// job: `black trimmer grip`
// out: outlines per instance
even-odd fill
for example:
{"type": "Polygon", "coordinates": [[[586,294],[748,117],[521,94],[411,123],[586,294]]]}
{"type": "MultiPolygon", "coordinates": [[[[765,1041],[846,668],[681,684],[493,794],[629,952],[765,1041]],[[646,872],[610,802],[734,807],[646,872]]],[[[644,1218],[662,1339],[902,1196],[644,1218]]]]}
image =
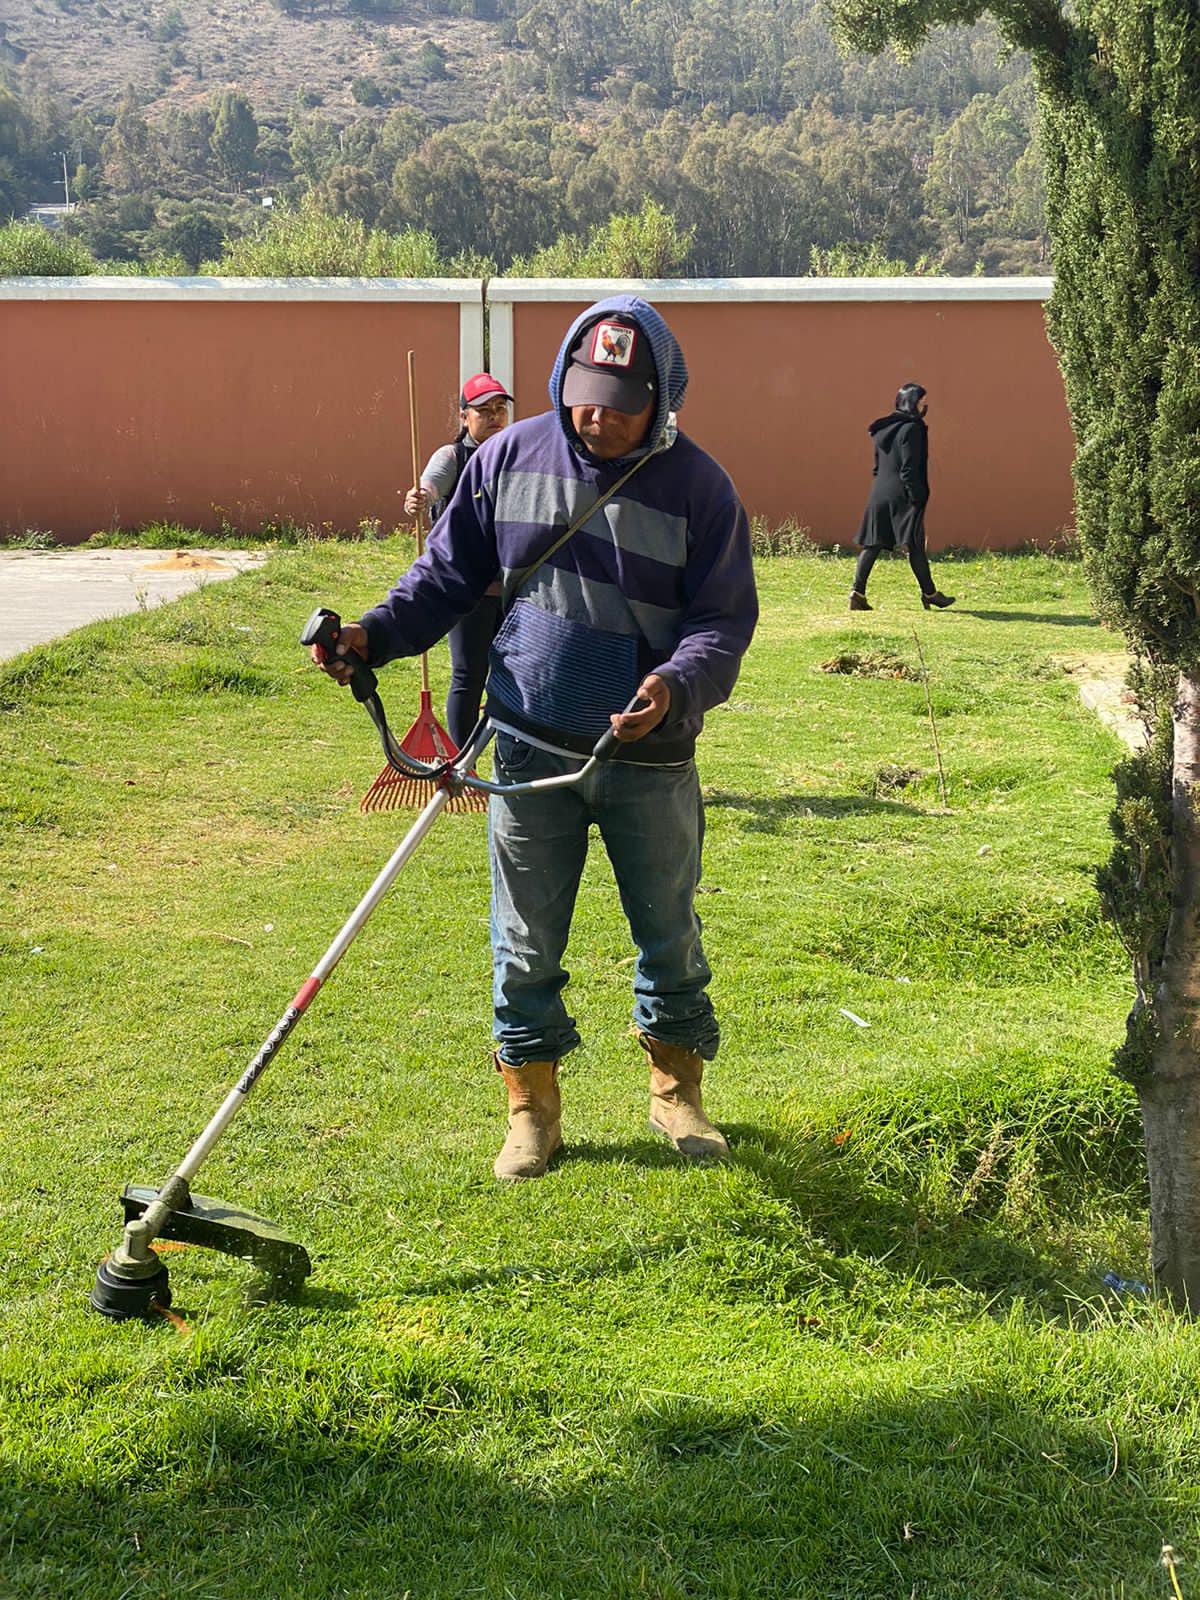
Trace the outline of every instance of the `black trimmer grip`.
{"type": "MultiPolygon", "coordinates": [[[[592,758],[601,762],[612,759],[617,753],[623,741],[619,740],[611,725],[600,737],[593,749],[592,758]]],[[[635,712],[647,708],[651,702],[636,696],[624,709],[625,712],[635,712]]]]}
{"type": "Polygon", "coordinates": [[[338,658],[351,668],[351,689],[355,699],[363,703],[376,693],[378,677],[354,650],[349,650],[344,657],[336,657],[336,647],[341,631],[341,619],[337,613],[327,608],[318,607],[310,616],[300,636],[300,645],[315,648],[321,665],[338,658]]]}
{"type": "Polygon", "coordinates": [[[353,650],[341,659],[350,662],[352,674],[350,688],[356,701],[363,703],[375,696],[377,690],[378,682],[376,674],[353,650]]]}

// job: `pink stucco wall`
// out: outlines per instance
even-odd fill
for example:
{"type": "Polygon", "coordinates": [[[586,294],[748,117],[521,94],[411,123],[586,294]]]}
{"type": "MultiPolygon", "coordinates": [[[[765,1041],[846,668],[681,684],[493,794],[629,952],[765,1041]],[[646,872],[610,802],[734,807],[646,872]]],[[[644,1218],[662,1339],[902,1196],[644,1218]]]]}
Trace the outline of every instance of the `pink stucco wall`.
{"type": "MultiPolygon", "coordinates": [[[[148,297],[91,295],[83,279],[74,299],[0,293],[0,529],[11,535],[35,527],[72,541],[102,527],[132,527],[159,518],[209,530],[223,519],[249,529],[274,516],[342,528],[376,516],[389,526],[401,515],[397,492],[411,481],[405,352],[416,351],[422,454],[450,435],[458,382],[482,360],[480,304],[450,299],[357,298],[335,287],[303,299],[259,285],[251,298],[215,298],[178,283],[148,297]],[[464,336],[474,315],[481,337],[464,336]]],[[[822,299],[739,294],[734,285],[688,286],[681,296],[644,287],[682,341],[693,377],[680,424],[729,469],[751,513],[776,523],[793,518],[823,541],[848,541],[856,530],[868,489],[871,455],[866,423],[889,409],[898,384],[917,379],[929,389],[932,497],[927,523],[931,544],[998,548],[1052,540],[1071,520],[1071,430],[1039,298],[1014,298],[1002,284],[993,299],[969,285],[957,298],[869,298],[861,283],[822,299]]],[[[547,376],[562,333],[599,287],[558,284],[552,298],[491,302],[493,370],[513,383],[519,417],[545,408],[547,376]]]]}
{"type": "MultiPolygon", "coordinates": [[[[866,424],[889,411],[900,383],[917,380],[929,391],[931,499],[926,523],[931,547],[1011,548],[1030,540],[1048,544],[1072,521],[1072,439],[1060,373],[1046,334],[1041,300],[669,302],[655,302],[684,347],[691,378],[679,425],[720,460],[734,479],[749,511],[774,523],[794,518],[822,542],[848,542],[856,532],[869,489],[872,455],[866,424]]],[[[513,378],[521,415],[546,405],[546,378],[562,335],[586,300],[513,305],[513,378]]]]}
{"type": "Polygon", "coordinates": [[[446,438],[460,379],[459,305],[336,301],[245,302],[104,300],[0,300],[0,523],[7,532],[46,528],[65,541],[83,538],[100,527],[134,527],[159,518],[210,530],[225,518],[240,529],[275,517],[348,528],[371,516],[391,525],[403,514],[396,490],[411,483],[406,352],[416,351],[422,449],[446,438]]]}

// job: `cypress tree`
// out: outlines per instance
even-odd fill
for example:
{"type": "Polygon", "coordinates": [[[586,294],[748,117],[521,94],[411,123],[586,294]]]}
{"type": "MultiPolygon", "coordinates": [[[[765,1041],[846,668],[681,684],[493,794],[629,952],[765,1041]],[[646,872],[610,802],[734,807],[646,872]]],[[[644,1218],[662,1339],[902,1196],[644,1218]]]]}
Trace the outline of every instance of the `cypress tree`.
{"type": "Polygon", "coordinates": [[[1008,43],[1031,53],[1041,108],[1040,134],[1056,285],[1046,315],[1059,358],[1076,439],[1074,467],[1077,523],[1093,598],[1101,616],[1122,630],[1142,662],[1142,697],[1160,710],[1150,749],[1118,768],[1113,855],[1099,876],[1102,900],[1132,956],[1136,996],[1114,1064],[1137,1088],[1143,1117],[1151,1200],[1152,1265],[1157,1281],[1181,1309],[1200,1308],[1200,197],[1200,10],[1193,0],[996,0],[831,0],[835,24],[845,43],[877,53],[889,44],[908,54],[937,26],[992,16],[1008,43]]]}

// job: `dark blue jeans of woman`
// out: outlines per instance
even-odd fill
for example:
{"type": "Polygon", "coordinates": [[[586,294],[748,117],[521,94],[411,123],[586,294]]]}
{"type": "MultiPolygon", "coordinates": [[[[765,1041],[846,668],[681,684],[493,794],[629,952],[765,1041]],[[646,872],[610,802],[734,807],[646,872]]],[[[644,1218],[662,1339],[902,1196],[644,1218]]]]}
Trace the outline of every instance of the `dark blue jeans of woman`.
{"type": "Polygon", "coordinates": [[[485,595],[470,613],[451,629],[448,636],[451,664],[451,674],[446,705],[447,731],[457,747],[462,748],[478,720],[489,668],[489,652],[499,621],[501,600],[499,596],[485,595]]]}
{"type": "MultiPolygon", "coordinates": [[[[660,768],[615,760],[597,767],[580,786],[490,800],[489,823],[492,883],[491,933],[494,983],[494,1033],[501,1057],[511,1066],[560,1058],[581,1042],[561,995],[569,976],[563,961],[592,825],[599,828],[637,952],[633,983],[635,1026],[658,1040],[697,1051],[709,1061],[716,1055],[720,1033],[707,989],[711,974],[701,945],[701,925],[693,904],[701,866],[703,809],[694,761],[660,768]]],[[[512,783],[577,770],[583,764],[499,733],[495,746],[497,782],[512,783]]]]}

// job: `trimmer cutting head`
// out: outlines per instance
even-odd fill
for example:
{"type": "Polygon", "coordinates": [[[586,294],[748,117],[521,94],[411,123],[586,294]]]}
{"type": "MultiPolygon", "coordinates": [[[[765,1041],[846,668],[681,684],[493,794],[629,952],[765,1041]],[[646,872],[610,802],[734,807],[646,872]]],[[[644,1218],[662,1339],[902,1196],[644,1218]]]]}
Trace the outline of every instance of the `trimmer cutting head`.
{"type": "Polygon", "coordinates": [[[124,1320],[136,1317],[149,1317],[156,1307],[165,1309],[171,1302],[168,1268],[160,1262],[146,1278],[126,1278],[119,1275],[108,1260],[100,1265],[90,1299],[93,1308],[113,1320],[124,1320]]]}
{"type": "MultiPolygon", "coordinates": [[[[172,1207],[154,1237],[195,1245],[251,1260],[268,1279],[272,1293],[284,1293],[300,1285],[312,1272],[312,1262],[305,1248],[269,1220],[205,1196],[191,1194],[185,1202],[172,1207]]],[[[167,1270],[152,1249],[130,1248],[130,1223],[135,1235],[142,1215],[159,1197],[158,1189],[130,1183],[121,1194],[126,1230],[126,1244],[101,1265],[90,1299],[94,1309],[116,1320],[150,1315],[155,1308],[165,1308],[171,1300],[167,1270]]]]}

